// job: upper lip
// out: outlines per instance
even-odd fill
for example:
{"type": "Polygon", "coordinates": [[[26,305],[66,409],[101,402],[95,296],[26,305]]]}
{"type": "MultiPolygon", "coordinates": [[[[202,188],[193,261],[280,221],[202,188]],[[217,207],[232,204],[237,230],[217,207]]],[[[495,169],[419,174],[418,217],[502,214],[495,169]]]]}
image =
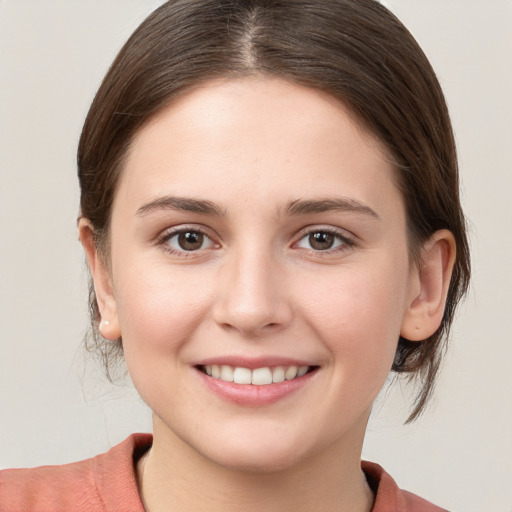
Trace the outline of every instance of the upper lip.
{"type": "Polygon", "coordinates": [[[263,356],[251,358],[230,355],[227,356],[218,356],[204,359],[197,362],[194,366],[226,365],[228,366],[252,369],[267,367],[285,366],[317,366],[310,361],[287,357],[275,356],[263,356]]]}

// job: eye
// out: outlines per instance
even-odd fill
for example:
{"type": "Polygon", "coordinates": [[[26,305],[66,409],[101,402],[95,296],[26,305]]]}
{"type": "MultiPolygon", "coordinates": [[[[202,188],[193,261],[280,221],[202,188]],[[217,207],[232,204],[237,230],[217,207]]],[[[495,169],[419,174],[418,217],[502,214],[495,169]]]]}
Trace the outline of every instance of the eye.
{"type": "Polygon", "coordinates": [[[172,252],[192,252],[210,248],[214,246],[214,242],[204,233],[198,230],[188,229],[183,229],[178,231],[174,231],[165,235],[162,241],[172,252]]]}
{"type": "Polygon", "coordinates": [[[297,244],[298,247],[305,249],[316,251],[326,251],[336,249],[340,247],[353,245],[353,242],[347,237],[333,231],[325,230],[316,230],[309,233],[302,237],[297,244]]]}

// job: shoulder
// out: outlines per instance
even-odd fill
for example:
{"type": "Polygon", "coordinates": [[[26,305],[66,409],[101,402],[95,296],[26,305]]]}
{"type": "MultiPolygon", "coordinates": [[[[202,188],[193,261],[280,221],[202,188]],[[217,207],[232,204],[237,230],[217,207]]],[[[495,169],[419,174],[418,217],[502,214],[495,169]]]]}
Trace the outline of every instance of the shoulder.
{"type": "Polygon", "coordinates": [[[0,510],[5,511],[37,511],[57,509],[68,510],[87,510],[86,505],[94,507],[99,511],[104,510],[101,499],[95,484],[94,471],[94,458],[85,461],[59,466],[46,466],[29,469],[11,469],[0,472],[0,510]]]}
{"type": "Polygon", "coordinates": [[[447,511],[408,491],[401,490],[391,476],[379,465],[370,462],[362,461],[362,468],[365,474],[369,484],[375,494],[375,503],[372,512],[447,512],[447,511]]]}
{"type": "Polygon", "coordinates": [[[5,512],[42,512],[64,510],[68,511],[93,512],[124,510],[123,511],[143,511],[137,488],[134,466],[134,461],[151,445],[151,435],[137,434],[131,436],[108,452],[83,461],[57,466],[45,466],[29,469],[12,469],[0,471],[0,511],[5,512]]]}

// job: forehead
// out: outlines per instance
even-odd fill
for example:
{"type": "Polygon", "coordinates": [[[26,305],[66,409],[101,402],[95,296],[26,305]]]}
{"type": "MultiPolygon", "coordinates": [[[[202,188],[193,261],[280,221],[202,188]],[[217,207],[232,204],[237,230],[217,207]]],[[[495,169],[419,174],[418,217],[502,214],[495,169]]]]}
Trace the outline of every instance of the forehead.
{"type": "Polygon", "coordinates": [[[387,154],[378,140],[361,125],[345,105],[325,92],[273,78],[251,77],[242,79],[208,82],[185,93],[152,118],[137,134],[128,153],[120,186],[123,195],[137,196],[142,200],[160,194],[211,196],[215,192],[214,202],[229,204],[250,192],[251,198],[258,198],[266,203],[280,195],[288,195],[288,201],[308,195],[352,194],[356,200],[378,202],[384,188],[396,188],[394,181],[395,172],[387,154]]]}

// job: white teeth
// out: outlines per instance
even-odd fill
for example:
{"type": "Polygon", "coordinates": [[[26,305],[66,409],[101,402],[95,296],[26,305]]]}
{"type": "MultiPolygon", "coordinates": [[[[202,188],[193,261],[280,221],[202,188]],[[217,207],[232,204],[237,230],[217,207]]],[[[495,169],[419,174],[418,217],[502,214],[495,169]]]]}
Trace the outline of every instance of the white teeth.
{"type": "Polygon", "coordinates": [[[296,367],[298,366],[291,366],[289,367],[288,367],[285,373],[285,376],[286,380],[290,380],[294,379],[297,375],[298,368],[296,367]]]}
{"type": "Polygon", "coordinates": [[[276,367],[273,369],[272,376],[272,381],[275,383],[279,383],[284,381],[285,379],[285,370],[284,368],[280,366],[281,367],[276,367]]]}
{"type": "Polygon", "coordinates": [[[238,367],[234,369],[234,382],[238,384],[251,384],[252,382],[252,373],[250,369],[238,367]]]}
{"type": "Polygon", "coordinates": [[[307,366],[300,366],[297,372],[297,377],[301,377],[305,375],[307,372],[309,367],[307,366]]]}
{"type": "Polygon", "coordinates": [[[257,385],[267,385],[273,383],[272,372],[267,366],[263,368],[259,368],[252,371],[252,384],[257,385]]]}
{"type": "Polygon", "coordinates": [[[286,380],[291,380],[304,376],[309,370],[310,366],[291,366],[287,367],[279,366],[273,368],[267,367],[256,368],[252,370],[244,367],[233,367],[229,365],[207,365],[203,368],[207,375],[226,382],[234,382],[237,384],[266,385],[274,383],[280,383],[286,380]]]}
{"type": "Polygon", "coordinates": [[[232,367],[227,365],[223,365],[221,368],[220,379],[227,382],[233,382],[234,378],[234,372],[232,367]]]}

